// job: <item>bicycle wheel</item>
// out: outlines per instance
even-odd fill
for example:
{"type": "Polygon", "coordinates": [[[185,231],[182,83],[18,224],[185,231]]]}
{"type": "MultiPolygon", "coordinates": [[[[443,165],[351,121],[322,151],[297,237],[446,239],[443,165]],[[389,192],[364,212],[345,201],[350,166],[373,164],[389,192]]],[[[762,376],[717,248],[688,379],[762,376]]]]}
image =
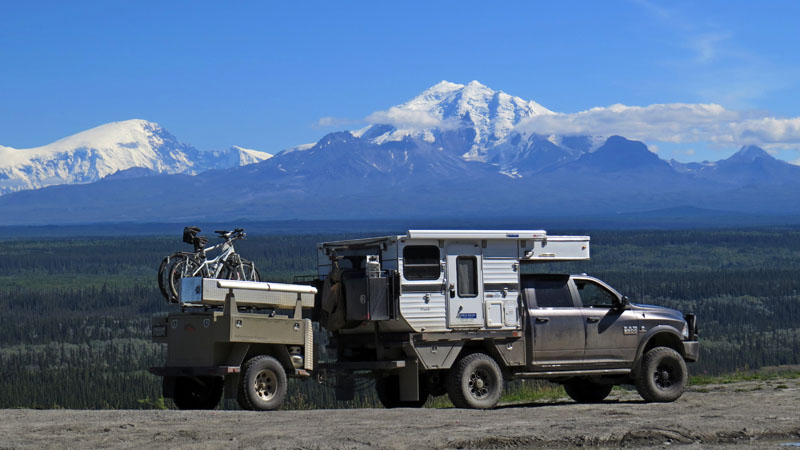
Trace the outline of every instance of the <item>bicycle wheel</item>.
{"type": "Polygon", "coordinates": [[[174,302],[178,302],[180,281],[182,278],[194,276],[200,266],[194,259],[187,256],[179,257],[169,270],[168,283],[169,292],[171,296],[170,301],[174,302]]]}
{"type": "Polygon", "coordinates": [[[158,270],[158,286],[160,291],[167,301],[170,301],[170,296],[167,290],[167,285],[168,283],[167,278],[169,271],[167,267],[170,263],[171,255],[164,258],[160,264],[158,270]]]}
{"type": "Polygon", "coordinates": [[[253,262],[246,260],[242,259],[240,276],[246,281],[261,281],[260,275],[253,262]]]}
{"type": "Polygon", "coordinates": [[[220,278],[224,279],[248,281],[260,281],[260,275],[252,262],[241,258],[237,256],[226,262],[219,276],[220,278]]]}
{"type": "Polygon", "coordinates": [[[169,284],[170,271],[176,262],[177,262],[183,257],[187,257],[191,256],[191,253],[183,252],[176,252],[164,258],[159,266],[158,273],[158,282],[159,290],[168,302],[172,301],[169,284]]]}

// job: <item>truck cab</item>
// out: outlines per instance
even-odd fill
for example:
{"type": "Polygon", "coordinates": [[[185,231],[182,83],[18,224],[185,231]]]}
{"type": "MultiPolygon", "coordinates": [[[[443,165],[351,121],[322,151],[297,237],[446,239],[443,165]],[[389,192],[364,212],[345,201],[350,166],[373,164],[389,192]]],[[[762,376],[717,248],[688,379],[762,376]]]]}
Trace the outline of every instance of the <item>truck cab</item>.
{"type": "Polygon", "coordinates": [[[528,334],[533,344],[528,356],[529,367],[534,370],[566,370],[574,367],[583,370],[597,369],[606,370],[630,368],[637,358],[641,342],[656,333],[662,332],[676,338],[674,347],[688,360],[693,361],[697,359],[698,346],[694,340],[690,340],[690,326],[685,317],[678,311],[661,307],[633,304],[624,296],[603,281],[587,275],[548,275],[523,275],[523,297],[526,307],[528,334]]]}

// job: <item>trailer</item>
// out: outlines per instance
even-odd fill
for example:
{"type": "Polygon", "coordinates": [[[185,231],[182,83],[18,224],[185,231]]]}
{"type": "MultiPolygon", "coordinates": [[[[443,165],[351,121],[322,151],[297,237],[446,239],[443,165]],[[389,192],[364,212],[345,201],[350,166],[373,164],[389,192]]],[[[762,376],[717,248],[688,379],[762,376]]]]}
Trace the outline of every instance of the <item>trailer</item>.
{"type": "Polygon", "coordinates": [[[154,317],[152,321],[152,340],[157,343],[167,344],[167,357],[165,366],[151,367],[150,372],[163,378],[163,396],[172,399],[179,409],[214,409],[224,393],[225,398],[235,398],[243,409],[256,410],[273,410],[281,407],[287,392],[287,378],[308,378],[314,369],[313,330],[311,320],[303,317],[303,310],[310,311],[313,306],[316,289],[312,286],[275,283],[223,280],[200,278],[185,278],[181,280],[180,298],[181,311],[154,317]]]}

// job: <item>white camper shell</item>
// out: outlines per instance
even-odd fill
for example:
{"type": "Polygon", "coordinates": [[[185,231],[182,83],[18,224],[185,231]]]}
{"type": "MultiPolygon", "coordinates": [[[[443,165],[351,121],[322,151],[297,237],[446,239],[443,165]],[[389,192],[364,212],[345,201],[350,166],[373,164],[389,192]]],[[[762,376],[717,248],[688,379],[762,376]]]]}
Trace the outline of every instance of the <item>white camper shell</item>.
{"type": "Polygon", "coordinates": [[[318,245],[318,275],[322,279],[330,275],[335,261],[342,273],[352,273],[370,280],[362,290],[348,289],[345,282],[347,318],[352,332],[374,332],[374,322],[380,322],[381,332],[438,332],[480,330],[518,330],[522,328],[520,309],[520,263],[542,261],[572,261],[589,259],[589,236],[548,236],[545,230],[411,230],[405,235],[327,242],[318,245]]]}

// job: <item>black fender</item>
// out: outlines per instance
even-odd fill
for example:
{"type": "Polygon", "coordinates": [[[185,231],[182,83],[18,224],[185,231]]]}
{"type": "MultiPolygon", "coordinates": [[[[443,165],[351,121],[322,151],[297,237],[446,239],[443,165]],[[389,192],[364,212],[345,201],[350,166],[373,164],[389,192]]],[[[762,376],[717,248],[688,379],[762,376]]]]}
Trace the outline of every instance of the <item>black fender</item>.
{"type": "Polygon", "coordinates": [[[682,338],[680,332],[673,327],[668,325],[659,325],[652,328],[645,333],[640,340],[632,369],[632,373],[636,373],[640,366],[644,353],[654,346],[665,346],[675,350],[684,357],[684,348],[682,344],[682,338]]]}

